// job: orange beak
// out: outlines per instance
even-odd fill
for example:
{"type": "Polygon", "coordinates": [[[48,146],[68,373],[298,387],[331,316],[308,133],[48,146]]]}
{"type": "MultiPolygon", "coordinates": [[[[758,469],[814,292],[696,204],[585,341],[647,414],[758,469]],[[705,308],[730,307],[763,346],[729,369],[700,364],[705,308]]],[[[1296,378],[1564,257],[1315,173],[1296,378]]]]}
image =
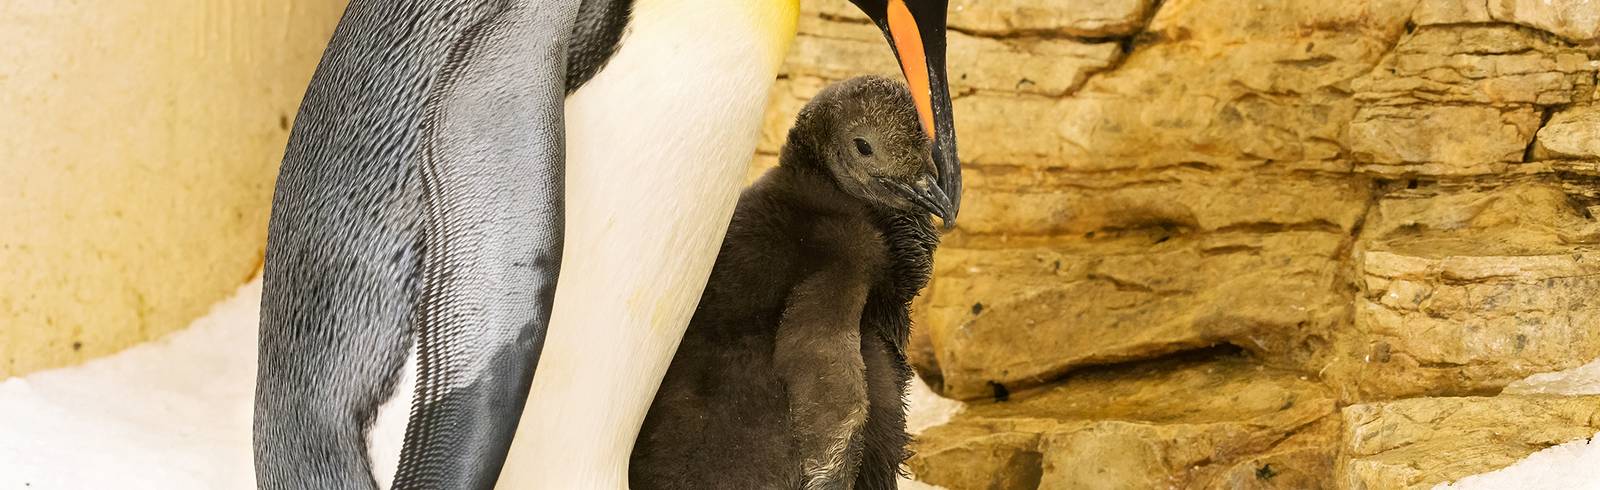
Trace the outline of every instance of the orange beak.
{"type": "Polygon", "coordinates": [[[929,74],[926,52],[920,30],[913,16],[903,0],[889,0],[886,14],[888,33],[892,40],[912,94],[925,131],[930,139],[937,139],[937,129],[934,122],[929,74]]]}

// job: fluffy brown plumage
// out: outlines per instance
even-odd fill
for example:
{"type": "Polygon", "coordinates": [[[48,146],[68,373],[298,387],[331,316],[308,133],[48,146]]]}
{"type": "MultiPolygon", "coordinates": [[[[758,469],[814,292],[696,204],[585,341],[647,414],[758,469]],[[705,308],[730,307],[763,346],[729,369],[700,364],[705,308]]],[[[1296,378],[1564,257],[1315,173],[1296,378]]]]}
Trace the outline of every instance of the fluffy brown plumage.
{"type": "Polygon", "coordinates": [[[789,136],[779,165],[742,194],[708,285],[636,442],[630,467],[630,485],[635,489],[893,488],[907,450],[904,396],[911,373],[903,353],[910,327],[909,303],[927,282],[938,237],[928,214],[946,215],[951,205],[938,191],[929,143],[920,126],[908,91],[896,82],[865,76],[828,87],[803,110],[789,136]]]}

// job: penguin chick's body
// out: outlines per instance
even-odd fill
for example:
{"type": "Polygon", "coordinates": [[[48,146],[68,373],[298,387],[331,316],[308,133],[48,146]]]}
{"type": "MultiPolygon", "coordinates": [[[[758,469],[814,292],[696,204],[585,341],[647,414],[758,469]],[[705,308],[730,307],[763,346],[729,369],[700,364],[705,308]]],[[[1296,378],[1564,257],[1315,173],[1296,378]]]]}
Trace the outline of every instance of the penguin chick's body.
{"type": "Polygon", "coordinates": [[[787,140],[779,165],[742,194],[702,299],[650,409],[634,447],[629,474],[632,489],[895,488],[899,467],[907,455],[904,396],[911,373],[903,352],[910,328],[909,303],[927,282],[938,238],[928,214],[946,217],[951,204],[939,190],[928,143],[905,87],[882,78],[862,77],[828,87],[802,111],[787,140]]]}

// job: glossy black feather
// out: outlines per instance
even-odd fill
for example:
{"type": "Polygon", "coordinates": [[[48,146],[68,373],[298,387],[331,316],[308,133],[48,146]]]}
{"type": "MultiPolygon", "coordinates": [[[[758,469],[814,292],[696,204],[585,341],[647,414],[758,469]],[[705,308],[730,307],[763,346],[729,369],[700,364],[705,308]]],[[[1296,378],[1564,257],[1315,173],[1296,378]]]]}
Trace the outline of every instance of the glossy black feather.
{"type": "Polygon", "coordinates": [[[602,70],[619,48],[631,17],[633,0],[583,0],[568,48],[568,65],[565,92],[569,95],[575,92],[602,70]]]}

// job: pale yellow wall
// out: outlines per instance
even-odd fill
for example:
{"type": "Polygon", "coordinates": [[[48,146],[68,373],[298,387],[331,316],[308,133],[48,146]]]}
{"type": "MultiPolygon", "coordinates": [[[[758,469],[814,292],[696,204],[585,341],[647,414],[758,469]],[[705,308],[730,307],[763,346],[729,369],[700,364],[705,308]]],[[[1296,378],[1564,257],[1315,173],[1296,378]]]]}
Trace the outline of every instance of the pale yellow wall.
{"type": "Polygon", "coordinates": [[[250,276],[260,264],[273,179],[298,102],[345,1],[329,0],[0,0],[0,378],[104,355],[181,327],[250,276]]]}

